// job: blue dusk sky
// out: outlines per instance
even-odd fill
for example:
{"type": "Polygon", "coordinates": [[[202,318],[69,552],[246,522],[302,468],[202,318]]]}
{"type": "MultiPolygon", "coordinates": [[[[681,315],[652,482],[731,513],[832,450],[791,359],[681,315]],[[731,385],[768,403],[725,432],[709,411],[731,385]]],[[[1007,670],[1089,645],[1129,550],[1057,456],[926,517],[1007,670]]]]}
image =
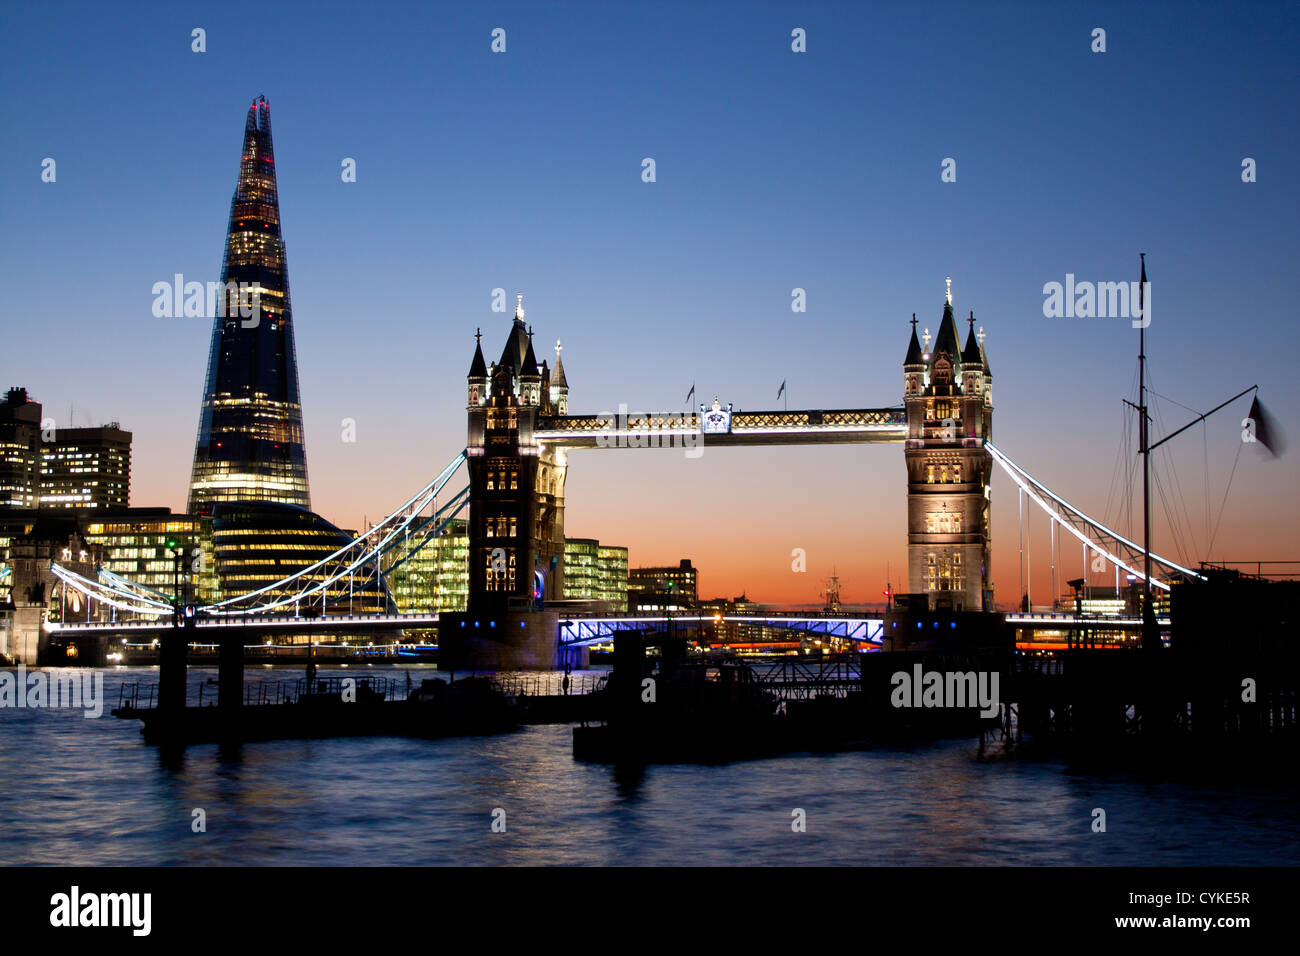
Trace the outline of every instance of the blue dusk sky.
{"type": "MultiPolygon", "coordinates": [[[[1147,342],[1161,435],[1251,384],[1298,440],[1300,330],[1294,317],[1298,259],[1297,5],[1290,3],[255,3],[77,4],[9,2],[0,14],[5,148],[0,154],[0,261],[8,294],[0,352],[1,386],[25,385],[60,424],[116,420],[134,433],[133,505],[184,507],[211,328],[210,320],[154,318],[152,286],[173,276],[216,281],[248,104],[261,93],[270,100],[314,508],[348,529],[391,511],[465,445],[465,379],[478,326],[490,360],[498,355],[511,317],[491,310],[493,288],[522,293],[542,359],[560,337],[574,412],[680,410],[689,388],[744,409],[776,408],[783,379],[791,409],[900,405],[910,314],[935,332],[951,275],[955,310],[984,327],[994,380],[994,440],[1024,467],[1087,512],[1131,530],[1125,487],[1112,485],[1136,378],[1137,332],[1126,318],[1045,318],[1045,282],[1134,280],[1145,251],[1153,299],[1147,342]],[[791,312],[792,289],[806,290],[807,312],[791,312]],[[342,442],[342,419],[357,421],[357,442],[342,442]],[[206,31],[206,53],[191,52],[193,28],[206,31]],[[506,52],[492,53],[492,29],[505,29],[506,52]],[[791,51],[793,29],[806,30],[806,53],[791,51]],[[356,183],[341,181],[343,159],[356,160],[356,183]],[[56,182],[41,181],[44,158],[56,160],[56,182]],[[940,181],[944,159],[955,159],[956,182],[940,181]],[[1254,159],[1257,182],[1242,182],[1243,159],[1254,159]],[[1092,52],[1094,28],[1105,29],[1106,52],[1092,52]],[[656,182],[641,181],[645,157],[655,160],[656,182]]],[[[696,560],[703,593],[786,603],[816,602],[823,577],[838,568],[846,601],[876,601],[890,567],[896,589],[906,588],[905,470],[900,446],[714,449],[693,460],[678,450],[578,451],[569,458],[567,533],[629,546],[633,565],[696,560]],[[808,573],[791,572],[791,549],[806,549],[808,573]]],[[[1159,461],[1179,535],[1159,504],[1155,550],[1183,560],[1300,558],[1297,449],[1274,461],[1239,440],[1246,398],[1175,440],[1159,461]]],[[[1019,599],[1017,492],[1001,473],[994,477],[994,580],[1001,605],[1019,599]]],[[[1049,599],[1046,547],[1032,558],[1035,603],[1049,599]]],[[[1076,547],[1061,575],[1078,576],[1076,547]]]]}

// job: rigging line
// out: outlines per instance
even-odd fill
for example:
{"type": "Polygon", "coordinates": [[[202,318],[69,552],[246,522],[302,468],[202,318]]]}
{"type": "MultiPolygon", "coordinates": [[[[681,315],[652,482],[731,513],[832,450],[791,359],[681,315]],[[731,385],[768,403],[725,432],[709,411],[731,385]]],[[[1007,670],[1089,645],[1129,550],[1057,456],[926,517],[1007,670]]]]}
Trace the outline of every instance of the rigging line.
{"type": "Polygon", "coordinates": [[[1133,501],[1135,493],[1135,470],[1137,457],[1132,451],[1134,447],[1135,437],[1133,433],[1133,415],[1126,415],[1124,424],[1126,491],[1125,501],[1126,531],[1131,539],[1134,535],[1133,501]]]}
{"type": "MultiPolygon", "coordinates": [[[[1174,461],[1170,447],[1166,446],[1166,460],[1172,476],[1172,490],[1177,493],[1178,498],[1174,512],[1176,518],[1182,522],[1180,526],[1180,535],[1185,535],[1184,541],[1188,541],[1193,552],[1197,549],[1196,539],[1192,529],[1192,522],[1181,486],[1179,471],[1174,461]]],[[[1168,434],[1162,410],[1155,405],[1160,431],[1164,434],[1168,434]]],[[[1172,403],[1199,415],[1200,413],[1177,402],[1172,403]]],[[[1166,503],[1166,510],[1175,505],[1173,501],[1166,503]]],[[[1147,392],[1163,397],[1149,387],[1147,392]]]]}
{"type": "Polygon", "coordinates": [[[1178,406],[1199,416],[1203,414],[1200,410],[1184,405],[1169,397],[1157,392],[1152,388],[1148,386],[1147,391],[1155,396],[1178,406]]]}
{"type": "MultiPolygon", "coordinates": [[[[1182,517],[1186,524],[1187,535],[1193,549],[1198,549],[1197,538],[1190,510],[1187,506],[1176,466],[1175,468],[1171,453],[1168,457],[1170,467],[1174,474],[1175,488],[1178,494],[1183,513],[1182,517]]],[[[1194,414],[1200,418],[1201,424],[1205,424],[1205,415],[1197,409],[1185,405],[1159,393],[1153,393],[1158,397],[1194,414]]],[[[1208,487],[1208,450],[1206,450],[1205,486],[1207,509],[1205,529],[1207,536],[1209,532],[1208,509],[1209,492],[1208,487]]]]}
{"type": "Polygon", "coordinates": [[[1142,433],[1143,424],[1136,407],[1144,402],[1139,388],[1143,383],[1142,362],[1134,364],[1130,385],[1130,397],[1134,400],[1133,407],[1125,419],[1126,448],[1138,450],[1126,457],[1128,481],[1127,512],[1128,516],[1127,531],[1129,538],[1135,538],[1138,532],[1135,526],[1134,501],[1137,491],[1138,464],[1140,460],[1140,437],[1142,433]],[[1137,430],[1136,435],[1134,429],[1135,421],[1137,430]]]}
{"type": "MultiPolygon", "coordinates": [[[[1127,450],[1124,444],[1123,427],[1121,427],[1120,445],[1114,463],[1108,495],[1104,512],[1104,517],[1108,520],[1112,519],[1111,507],[1116,495],[1119,480],[1127,450]]],[[[1124,414],[1124,406],[1121,405],[1121,414],[1124,414]]],[[[1114,515],[1117,525],[1119,515],[1114,515]]]]}
{"type": "Polygon", "coordinates": [[[1208,461],[1208,427],[1206,419],[1202,419],[1203,441],[1203,481],[1205,493],[1205,531],[1207,543],[1207,549],[1204,555],[1204,560],[1208,561],[1211,557],[1208,549],[1211,530],[1210,503],[1210,481],[1208,461]]]}
{"type": "Polygon", "coordinates": [[[1117,509],[1114,517],[1116,525],[1122,522],[1123,507],[1122,501],[1117,500],[1120,477],[1124,469],[1128,451],[1125,439],[1126,432],[1127,410],[1126,406],[1121,402],[1120,407],[1121,419],[1119,433],[1119,444],[1112,473],[1104,515],[1107,520],[1112,518],[1111,508],[1113,500],[1117,509]]]}
{"type": "Polygon", "coordinates": [[[1167,466],[1173,474],[1174,491],[1177,495],[1177,503],[1181,511],[1175,509],[1175,516],[1183,523],[1180,527],[1180,533],[1185,535],[1185,540],[1189,542],[1192,551],[1197,551],[1197,543],[1193,528],[1190,510],[1187,506],[1178,475],[1179,470],[1172,458],[1172,452],[1165,455],[1167,466]]]}
{"type": "Polygon", "coordinates": [[[1169,500],[1160,477],[1160,469],[1153,463],[1151,473],[1153,489],[1166,520],[1166,528],[1177,552],[1180,561],[1186,562],[1186,553],[1180,529],[1174,521],[1170,513],[1169,500]]]}
{"type": "MultiPolygon", "coordinates": [[[[1131,536],[1132,530],[1131,526],[1126,519],[1130,508],[1131,486],[1129,481],[1130,455],[1129,410],[1122,400],[1120,406],[1121,417],[1120,426],[1120,443],[1116,465],[1116,526],[1125,527],[1131,536]]],[[[1135,368],[1132,381],[1130,383],[1130,395],[1135,389],[1137,376],[1135,368]]]]}
{"type": "Polygon", "coordinates": [[[1180,560],[1186,565],[1188,561],[1188,554],[1181,530],[1176,526],[1175,515],[1171,513],[1170,496],[1166,492],[1160,479],[1158,471],[1153,471],[1153,477],[1163,510],[1178,552],[1180,560]]]}
{"type": "MultiPolygon", "coordinates": [[[[1214,542],[1217,538],[1217,534],[1222,520],[1224,509],[1233,478],[1238,465],[1241,453],[1245,446],[1245,442],[1239,442],[1237,452],[1231,472],[1229,476],[1217,518],[1216,518],[1210,542],[1210,549],[1212,549],[1214,542]]],[[[1207,550],[1207,560],[1209,560],[1209,553],[1207,550]]]]}

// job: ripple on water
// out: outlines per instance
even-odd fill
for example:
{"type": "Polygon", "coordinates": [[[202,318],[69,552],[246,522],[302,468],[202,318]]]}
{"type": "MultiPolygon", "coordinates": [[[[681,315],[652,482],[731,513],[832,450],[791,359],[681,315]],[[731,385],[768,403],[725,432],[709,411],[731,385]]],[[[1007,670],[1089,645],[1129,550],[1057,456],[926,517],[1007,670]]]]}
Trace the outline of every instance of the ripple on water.
{"type": "MultiPolygon", "coordinates": [[[[137,724],[112,719],[86,720],[76,711],[2,709],[0,717],[0,861],[7,864],[154,865],[541,865],[873,864],[878,865],[1235,865],[1300,863],[1300,852],[1292,838],[1300,819],[1296,789],[1221,785],[1206,787],[1072,773],[1056,764],[980,760],[969,741],[833,754],[804,754],[710,767],[660,766],[633,773],[573,762],[568,726],[535,726],[505,736],[432,741],[387,738],[265,742],[224,750],[214,745],[195,746],[170,763],[141,742],[137,724]],[[1090,832],[1094,807],[1107,810],[1107,833],[1090,832]],[[207,833],[191,832],[193,809],[207,811],[207,833]],[[506,833],[491,833],[492,812],[506,811],[506,833]],[[796,808],[806,815],[806,833],[790,828],[796,808]]],[[[113,706],[122,680],[154,679],[148,669],[123,669],[106,674],[105,694],[113,706]]]]}

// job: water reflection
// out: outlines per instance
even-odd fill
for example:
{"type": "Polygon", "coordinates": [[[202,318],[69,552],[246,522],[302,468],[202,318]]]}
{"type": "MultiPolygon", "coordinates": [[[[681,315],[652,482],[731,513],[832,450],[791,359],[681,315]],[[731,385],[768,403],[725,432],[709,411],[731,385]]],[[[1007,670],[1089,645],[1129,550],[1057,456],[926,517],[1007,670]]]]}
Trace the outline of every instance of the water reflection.
{"type": "MultiPolygon", "coordinates": [[[[875,864],[1296,865],[1300,854],[1292,838],[1300,819],[1295,787],[1231,786],[1198,787],[1120,776],[1075,775],[1059,765],[980,759],[974,742],[785,757],[709,767],[659,766],[641,769],[576,763],[568,725],[528,727],[509,735],[434,741],[374,738],[204,745],[168,754],[144,745],[135,722],[83,718],[80,712],[0,709],[0,862],[8,864],[363,865],[875,864]],[[1091,833],[1091,809],[1107,809],[1108,833],[1091,833]],[[206,832],[192,832],[195,808],[206,814],[206,832]],[[795,809],[805,812],[806,833],[790,827],[795,809]],[[492,832],[493,811],[504,811],[505,832],[492,832]]],[[[107,699],[115,704],[122,681],[153,678],[147,669],[125,669],[105,675],[107,699]]],[[[190,683],[209,676],[193,670],[190,683]]]]}

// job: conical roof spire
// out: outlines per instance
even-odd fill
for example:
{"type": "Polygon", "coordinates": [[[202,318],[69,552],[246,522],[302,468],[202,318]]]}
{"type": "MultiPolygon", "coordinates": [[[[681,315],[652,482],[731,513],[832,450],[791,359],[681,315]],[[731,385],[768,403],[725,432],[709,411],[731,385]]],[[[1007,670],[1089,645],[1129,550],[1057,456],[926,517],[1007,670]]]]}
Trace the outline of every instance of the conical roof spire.
{"type": "Polygon", "coordinates": [[[924,366],[924,354],[922,350],[917,335],[916,330],[917,320],[914,312],[911,321],[911,337],[907,353],[904,362],[904,366],[924,366]]]}
{"type": "Polygon", "coordinates": [[[951,298],[950,278],[948,281],[948,286],[944,311],[931,354],[931,361],[934,361],[941,352],[946,351],[954,363],[960,361],[961,351],[957,336],[951,298]]]}
{"type": "Polygon", "coordinates": [[[470,369],[467,378],[487,378],[488,373],[481,347],[481,340],[482,334],[481,328],[476,331],[476,346],[470,369]]]}
{"type": "Polygon", "coordinates": [[[981,351],[975,333],[974,327],[973,310],[969,316],[969,328],[967,340],[961,354],[962,365],[982,365],[981,351]]]}
{"type": "Polygon", "coordinates": [[[991,371],[984,345],[984,341],[986,336],[983,327],[981,326],[977,336],[981,361],[985,375],[991,378],[991,371]]]}
{"type": "Polygon", "coordinates": [[[520,375],[525,376],[539,376],[540,372],[537,363],[533,346],[532,339],[533,333],[531,328],[529,328],[526,352],[522,364],[520,371],[520,375]]]}
{"type": "Polygon", "coordinates": [[[567,383],[561,357],[562,347],[560,340],[558,339],[555,347],[556,355],[556,363],[551,378],[551,385],[554,387],[563,387],[567,388],[567,383]]]}

